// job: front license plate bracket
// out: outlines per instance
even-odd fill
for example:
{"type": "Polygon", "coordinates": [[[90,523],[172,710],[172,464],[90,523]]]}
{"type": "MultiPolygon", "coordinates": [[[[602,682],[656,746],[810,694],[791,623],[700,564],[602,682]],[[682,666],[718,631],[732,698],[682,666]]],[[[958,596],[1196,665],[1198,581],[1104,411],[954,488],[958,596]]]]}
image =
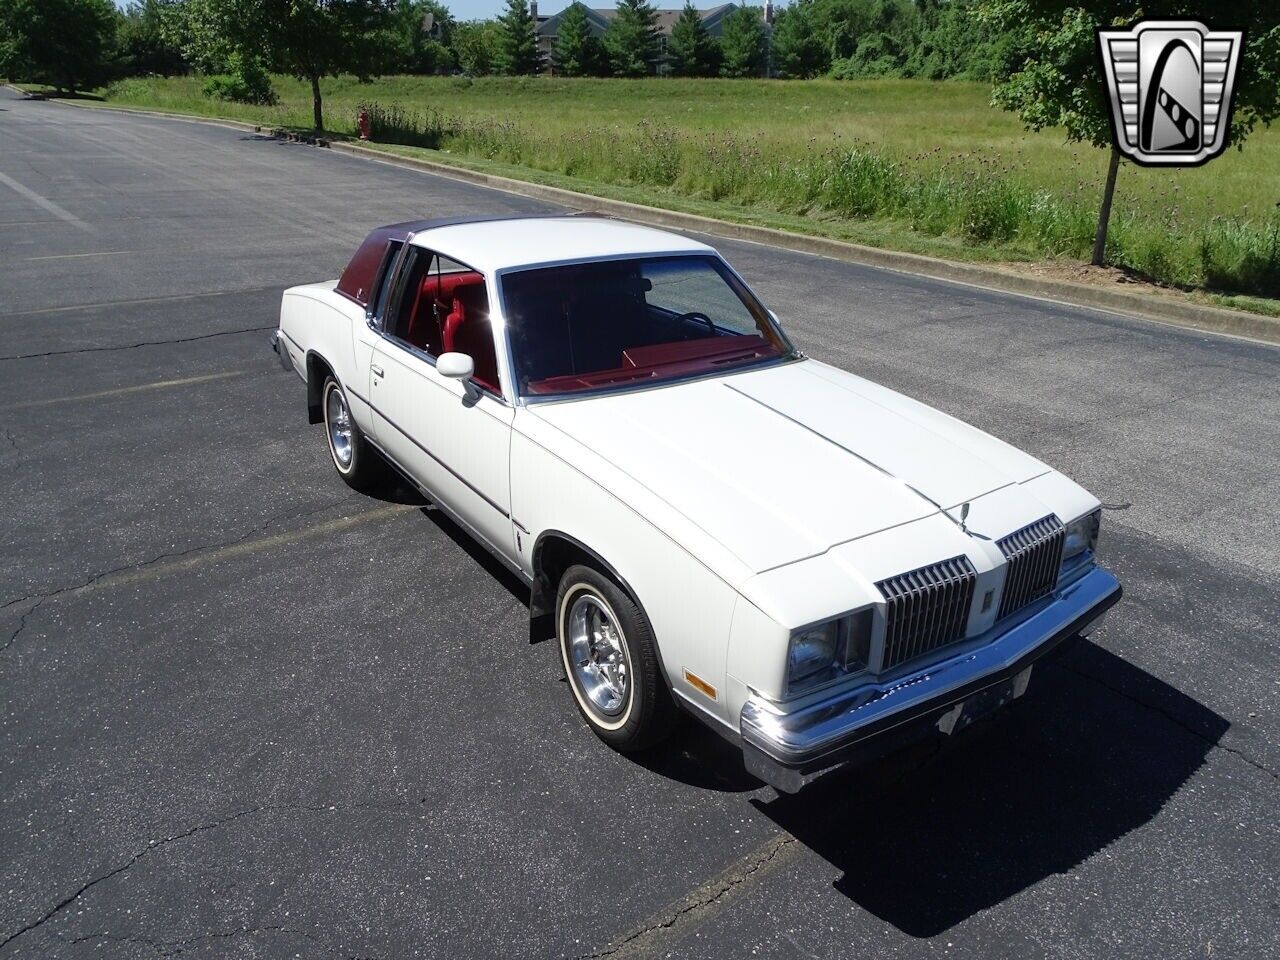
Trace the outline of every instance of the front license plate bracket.
{"type": "Polygon", "coordinates": [[[936,724],[940,733],[950,736],[962,730],[977,720],[987,716],[1024,694],[1033,668],[1029,666],[1009,679],[980,691],[956,704],[940,716],[936,724]]]}

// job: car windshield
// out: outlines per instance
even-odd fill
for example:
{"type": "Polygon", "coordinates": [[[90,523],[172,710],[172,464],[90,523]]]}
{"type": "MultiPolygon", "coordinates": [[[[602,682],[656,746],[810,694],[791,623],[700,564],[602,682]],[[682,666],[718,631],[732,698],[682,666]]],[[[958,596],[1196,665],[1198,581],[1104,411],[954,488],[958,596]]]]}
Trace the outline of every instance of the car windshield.
{"type": "Polygon", "coordinates": [[[792,350],[763,307],[717,257],[700,255],[625,259],[506,273],[501,283],[518,392],[524,395],[547,395],[644,385],[735,367],[789,354],[792,350]]]}

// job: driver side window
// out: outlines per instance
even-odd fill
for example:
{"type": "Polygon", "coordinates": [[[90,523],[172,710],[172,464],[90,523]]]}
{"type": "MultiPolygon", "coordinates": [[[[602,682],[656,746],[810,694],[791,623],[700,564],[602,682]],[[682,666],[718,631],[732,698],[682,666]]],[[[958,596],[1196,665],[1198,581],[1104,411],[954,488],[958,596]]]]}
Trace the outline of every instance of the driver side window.
{"type": "Polygon", "coordinates": [[[423,248],[413,247],[409,251],[398,275],[385,325],[387,335],[434,358],[445,352],[465,353],[472,357],[476,369],[472,380],[482,389],[500,395],[495,347],[489,317],[489,302],[484,277],[467,266],[423,248]]]}

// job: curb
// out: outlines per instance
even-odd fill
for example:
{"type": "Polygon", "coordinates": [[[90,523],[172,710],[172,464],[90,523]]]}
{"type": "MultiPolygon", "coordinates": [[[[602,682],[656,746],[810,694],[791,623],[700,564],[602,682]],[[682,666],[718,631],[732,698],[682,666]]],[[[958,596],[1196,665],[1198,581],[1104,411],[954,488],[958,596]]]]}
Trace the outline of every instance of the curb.
{"type": "MultiPolygon", "coordinates": [[[[345,141],[329,140],[244,122],[129,108],[96,106],[88,108],[193,123],[201,123],[275,136],[408,169],[416,170],[631,221],[765,244],[795,251],[994,291],[1105,311],[1176,326],[1280,344],[1280,320],[1262,315],[1114,290],[1068,281],[1031,277],[998,268],[885,249],[636,204],[453,166],[437,161],[400,156],[345,141]]],[[[75,101],[50,100],[68,106],[85,106],[75,101]]]]}

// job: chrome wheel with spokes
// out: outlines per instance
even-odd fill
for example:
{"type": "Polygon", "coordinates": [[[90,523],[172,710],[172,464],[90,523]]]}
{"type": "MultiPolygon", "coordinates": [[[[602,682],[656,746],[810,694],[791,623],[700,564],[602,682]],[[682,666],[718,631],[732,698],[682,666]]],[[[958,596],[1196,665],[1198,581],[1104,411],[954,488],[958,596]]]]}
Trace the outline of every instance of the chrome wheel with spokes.
{"type": "Polygon", "coordinates": [[[371,492],[386,479],[385,465],[375,449],[365,438],[352,415],[346,394],[336,378],[330,374],[324,381],[321,397],[321,404],[328,448],[336,470],[346,483],[354,489],[364,492],[371,492]]]}
{"type": "Polygon", "coordinates": [[[614,717],[621,713],[626,703],[629,686],[628,658],[625,639],[607,607],[600,598],[590,593],[582,593],[574,599],[568,615],[568,631],[569,661],[574,674],[573,680],[598,711],[608,717],[614,717]]]}
{"type": "Polygon", "coordinates": [[[340,470],[346,470],[350,468],[353,456],[353,438],[351,416],[341,389],[333,382],[325,399],[325,417],[328,430],[331,451],[336,464],[340,470]]]}
{"type": "Polygon", "coordinates": [[[651,625],[634,599],[617,581],[594,568],[576,563],[560,574],[556,602],[557,635],[566,678],[578,710],[596,735],[616,749],[628,752],[651,746],[669,733],[676,721],[676,710],[662,672],[651,625]]]}

